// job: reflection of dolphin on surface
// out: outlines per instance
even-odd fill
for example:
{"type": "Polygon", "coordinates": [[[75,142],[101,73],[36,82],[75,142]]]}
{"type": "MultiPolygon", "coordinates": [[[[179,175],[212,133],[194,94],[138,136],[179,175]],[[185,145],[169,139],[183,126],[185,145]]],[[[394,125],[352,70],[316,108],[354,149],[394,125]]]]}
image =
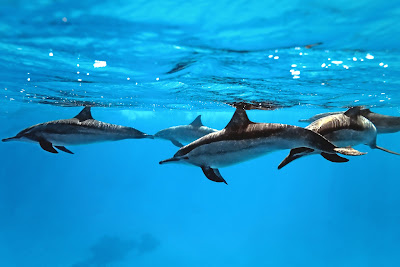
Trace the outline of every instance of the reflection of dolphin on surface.
{"type": "Polygon", "coordinates": [[[78,115],[70,119],[57,120],[39,124],[30,127],[23,130],[13,137],[1,140],[4,142],[13,141],[23,141],[38,142],[43,149],[52,153],[59,153],[53,146],[53,145],[58,149],[67,153],[74,154],[64,146],[69,145],[75,145],[86,144],[105,141],[114,141],[126,139],[153,138],[153,136],[145,134],[133,128],[112,124],[106,123],[93,119],[90,111],[90,107],[85,107],[78,115]]]}
{"type": "Polygon", "coordinates": [[[258,157],[273,151],[298,147],[305,147],[335,155],[337,153],[348,155],[361,155],[362,153],[351,148],[338,148],[321,135],[310,130],[295,126],[275,123],[257,123],[251,122],[248,118],[245,110],[237,108],[232,118],[228,124],[223,130],[211,133],[183,147],[171,158],[160,162],[160,164],[171,162],[177,162],[188,163],[202,168],[203,171],[207,178],[216,182],[226,182],[219,172],[218,168],[231,165],[258,157]]]}
{"type": "Polygon", "coordinates": [[[185,143],[187,144],[192,142],[210,133],[218,131],[218,130],[207,127],[203,125],[201,119],[201,115],[198,115],[193,122],[188,125],[184,125],[176,126],[161,130],[154,135],[154,137],[170,140],[173,144],[179,147],[185,146],[181,143],[185,143]]]}
{"type": "MultiPolygon", "coordinates": [[[[364,110],[360,107],[349,108],[346,112],[326,116],[318,119],[305,128],[314,131],[322,135],[334,144],[341,147],[352,146],[363,144],[369,145],[373,149],[379,149],[393,154],[400,155],[397,153],[378,146],[376,145],[377,131],[373,123],[362,115],[364,110]]],[[[279,169],[296,159],[306,155],[315,154],[314,150],[306,147],[300,147],[291,150],[288,156],[282,161],[278,167],[279,169]]],[[[337,155],[337,162],[347,162],[348,160],[337,155]]]]}
{"type": "MultiPolygon", "coordinates": [[[[394,133],[400,131],[400,117],[384,115],[370,111],[370,109],[361,109],[360,114],[372,122],[375,126],[379,134],[384,133],[394,133]]],[[[322,113],[315,115],[308,119],[306,119],[298,120],[301,122],[312,122],[324,117],[332,115],[344,113],[342,112],[328,112],[326,113],[322,113]]]]}

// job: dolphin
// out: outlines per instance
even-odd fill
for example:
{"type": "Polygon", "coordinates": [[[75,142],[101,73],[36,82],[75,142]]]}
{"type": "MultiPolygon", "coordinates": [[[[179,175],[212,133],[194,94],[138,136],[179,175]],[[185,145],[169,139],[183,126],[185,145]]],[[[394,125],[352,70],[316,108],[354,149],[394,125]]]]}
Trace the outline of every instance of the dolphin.
{"type": "MultiPolygon", "coordinates": [[[[323,117],[315,121],[306,127],[306,128],[322,135],[334,144],[340,147],[353,146],[360,144],[365,144],[369,146],[373,149],[379,149],[392,154],[400,155],[400,154],[381,147],[376,145],[377,133],[377,129],[373,123],[362,115],[363,113],[362,107],[357,106],[349,109],[345,112],[323,117]]],[[[306,155],[315,154],[316,152],[312,149],[304,147],[300,147],[291,150],[288,156],[279,164],[278,169],[280,169],[292,161],[306,155]]],[[[333,156],[329,155],[333,162],[346,162],[349,160],[336,155],[333,156]]],[[[328,156],[322,152],[321,155],[325,157],[328,156]]]]}
{"type": "Polygon", "coordinates": [[[77,115],[73,118],[60,120],[51,121],[34,125],[23,130],[13,137],[2,139],[3,142],[16,141],[38,142],[43,150],[53,153],[59,153],[55,148],[67,153],[74,154],[64,146],[94,143],[105,141],[114,141],[126,139],[153,138],[153,137],[133,128],[103,122],[93,119],[91,112],[91,108],[87,106],[77,115]]]}
{"type": "Polygon", "coordinates": [[[326,117],[332,115],[341,114],[344,112],[328,112],[324,113],[320,113],[313,116],[307,119],[300,119],[299,122],[308,122],[310,123],[315,121],[321,118],[326,117]]]}
{"type": "MultiPolygon", "coordinates": [[[[394,116],[390,116],[372,112],[370,109],[366,109],[362,108],[360,111],[360,114],[372,122],[375,126],[377,130],[378,134],[389,133],[394,133],[400,131],[400,117],[394,116]]],[[[344,112],[328,112],[326,113],[321,113],[311,117],[312,118],[306,119],[302,119],[298,121],[300,122],[313,122],[321,118],[332,115],[341,114],[344,112]]]]}
{"type": "Polygon", "coordinates": [[[384,115],[370,111],[370,109],[362,109],[360,112],[362,116],[363,116],[369,120],[374,124],[377,129],[378,134],[387,133],[394,133],[400,131],[400,117],[384,115]]]}
{"type": "Polygon", "coordinates": [[[185,146],[181,143],[185,143],[187,144],[192,142],[210,133],[218,131],[218,130],[207,127],[203,125],[201,119],[201,114],[195,118],[193,122],[188,125],[184,125],[176,126],[161,130],[154,135],[154,137],[170,140],[175,146],[180,147],[185,146]]]}
{"type": "Polygon", "coordinates": [[[351,148],[338,148],[321,135],[310,130],[295,126],[275,123],[255,123],[250,121],[244,109],[236,107],[236,111],[230,121],[224,129],[207,135],[179,149],[173,157],[159,162],[161,164],[169,162],[177,162],[188,163],[200,167],[207,178],[213,181],[227,183],[221,175],[218,168],[227,166],[255,158],[276,150],[287,149],[298,147],[305,147],[331,154],[341,153],[347,155],[360,155],[364,154],[351,148]]]}

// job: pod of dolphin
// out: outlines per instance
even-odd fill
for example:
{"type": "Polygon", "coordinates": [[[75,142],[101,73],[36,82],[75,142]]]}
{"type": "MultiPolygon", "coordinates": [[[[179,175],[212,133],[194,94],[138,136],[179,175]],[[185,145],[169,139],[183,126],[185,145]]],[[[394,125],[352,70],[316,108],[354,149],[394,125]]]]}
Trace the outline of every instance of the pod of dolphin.
{"type": "Polygon", "coordinates": [[[153,135],[149,135],[131,127],[127,127],[103,122],[93,119],[90,107],[85,107],[75,118],[51,121],[34,125],[23,130],[13,137],[3,139],[2,142],[15,141],[24,141],[40,143],[41,148],[51,153],[58,153],[57,149],[67,153],[74,154],[65,146],[86,144],[107,141],[116,141],[126,139],[159,138],[168,140],[180,148],[173,157],[159,162],[159,164],[172,163],[187,163],[201,168],[206,177],[212,181],[227,183],[220,173],[218,168],[225,167],[258,157],[277,150],[290,149],[289,155],[279,164],[278,170],[294,160],[307,155],[319,154],[331,162],[348,162],[348,159],[338,155],[357,156],[366,154],[351,147],[360,144],[365,144],[374,149],[379,149],[396,155],[400,154],[381,147],[376,144],[377,133],[392,133],[400,131],[400,117],[387,116],[372,112],[359,106],[351,108],[344,112],[334,112],[318,114],[301,122],[312,122],[305,128],[291,125],[275,123],[258,123],[250,121],[244,108],[238,107],[226,127],[220,131],[207,127],[202,124],[200,115],[189,125],[174,126],[160,131],[153,135]]]}

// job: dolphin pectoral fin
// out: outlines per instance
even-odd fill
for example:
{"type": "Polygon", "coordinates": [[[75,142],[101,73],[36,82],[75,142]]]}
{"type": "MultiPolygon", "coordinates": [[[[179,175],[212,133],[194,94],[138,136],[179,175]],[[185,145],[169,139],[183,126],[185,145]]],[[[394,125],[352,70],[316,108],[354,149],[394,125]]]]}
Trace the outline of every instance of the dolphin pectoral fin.
{"type": "Polygon", "coordinates": [[[282,168],[294,160],[299,158],[303,156],[301,155],[293,155],[289,154],[278,166],[278,169],[281,169],[282,168]]]}
{"type": "Polygon", "coordinates": [[[210,180],[216,182],[224,182],[226,185],[227,183],[223,177],[221,175],[218,169],[214,169],[210,167],[206,166],[201,167],[201,168],[206,177],[210,180]]]}
{"type": "Polygon", "coordinates": [[[304,147],[299,147],[297,148],[291,149],[289,155],[279,164],[278,169],[280,169],[285,166],[292,161],[301,157],[309,154],[313,152],[315,150],[310,148],[304,147]]]}
{"type": "Polygon", "coordinates": [[[374,146],[376,147],[371,147],[374,148],[379,149],[386,152],[397,155],[400,155],[400,153],[395,152],[384,148],[379,146],[374,146]]]}
{"type": "Polygon", "coordinates": [[[42,149],[47,151],[51,153],[58,153],[58,151],[53,147],[52,143],[46,140],[42,140],[40,141],[39,142],[39,143],[42,149]]]}
{"type": "Polygon", "coordinates": [[[361,152],[351,147],[348,147],[344,148],[334,148],[334,151],[341,154],[351,156],[358,156],[368,154],[365,152],[361,152]]]}
{"type": "Polygon", "coordinates": [[[169,140],[176,146],[179,147],[183,147],[184,145],[178,141],[174,139],[169,140]]]}
{"type": "Polygon", "coordinates": [[[62,151],[70,154],[74,154],[74,153],[63,146],[55,146],[56,148],[62,151]]]}
{"type": "Polygon", "coordinates": [[[350,161],[346,158],[340,156],[336,154],[331,154],[323,152],[320,154],[326,159],[332,162],[342,163],[343,162],[347,162],[350,161]]]}

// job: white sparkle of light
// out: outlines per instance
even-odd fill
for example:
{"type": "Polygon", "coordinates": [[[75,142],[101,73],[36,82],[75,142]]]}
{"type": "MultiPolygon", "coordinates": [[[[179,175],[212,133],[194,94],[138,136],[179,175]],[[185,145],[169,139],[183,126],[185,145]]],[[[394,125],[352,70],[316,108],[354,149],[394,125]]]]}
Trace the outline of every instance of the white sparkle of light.
{"type": "Polygon", "coordinates": [[[378,64],[380,65],[378,66],[383,66],[385,64],[382,62],[378,64]]]}
{"type": "Polygon", "coordinates": [[[294,68],[298,66],[296,64],[292,64],[292,65],[290,66],[294,68]]]}
{"type": "Polygon", "coordinates": [[[299,79],[301,77],[299,76],[293,76],[293,79],[299,79]]]}
{"type": "Polygon", "coordinates": [[[87,76],[89,76],[89,73],[87,73],[87,76]]]}
{"type": "Polygon", "coordinates": [[[78,67],[81,65],[77,64],[77,68],[78,67]]]}
{"type": "Polygon", "coordinates": [[[78,79],[79,82],[83,81],[81,80],[83,79],[78,79]]]}
{"type": "Polygon", "coordinates": [[[357,58],[356,57],[352,57],[354,58],[351,60],[356,61],[357,61],[357,58]]]}
{"type": "Polygon", "coordinates": [[[386,64],[382,67],[387,68],[389,66],[386,64]]]}
{"type": "Polygon", "coordinates": [[[331,61],[332,63],[338,65],[343,63],[343,61],[331,61]]]}
{"type": "Polygon", "coordinates": [[[77,73],[78,74],[80,74],[79,70],[77,73]]]}
{"type": "Polygon", "coordinates": [[[275,56],[274,59],[279,59],[279,56],[275,56]]]}
{"type": "Polygon", "coordinates": [[[130,79],[130,77],[127,77],[128,82],[130,79]]]}
{"type": "Polygon", "coordinates": [[[268,58],[273,58],[273,55],[269,55],[268,58]]]}
{"type": "Polygon", "coordinates": [[[322,69],[323,68],[327,65],[324,63],[322,64],[321,65],[322,69]]]}
{"type": "Polygon", "coordinates": [[[292,75],[296,76],[299,75],[300,75],[300,71],[296,70],[291,70],[292,75]]]}
{"type": "Polygon", "coordinates": [[[157,77],[156,80],[159,81],[159,77],[157,77]]]}
{"type": "Polygon", "coordinates": [[[53,55],[52,51],[51,53],[50,51],[49,56],[52,57],[53,55]]]}
{"type": "Polygon", "coordinates": [[[374,59],[374,56],[368,53],[365,58],[368,59],[374,59]]]}
{"type": "Polygon", "coordinates": [[[30,81],[30,78],[27,78],[27,81],[30,81]]]}
{"type": "Polygon", "coordinates": [[[93,64],[94,68],[98,68],[105,67],[107,66],[106,61],[103,61],[95,60],[95,63],[93,64]]]}
{"type": "Polygon", "coordinates": [[[349,66],[345,65],[342,66],[346,69],[349,69],[349,66]]]}

